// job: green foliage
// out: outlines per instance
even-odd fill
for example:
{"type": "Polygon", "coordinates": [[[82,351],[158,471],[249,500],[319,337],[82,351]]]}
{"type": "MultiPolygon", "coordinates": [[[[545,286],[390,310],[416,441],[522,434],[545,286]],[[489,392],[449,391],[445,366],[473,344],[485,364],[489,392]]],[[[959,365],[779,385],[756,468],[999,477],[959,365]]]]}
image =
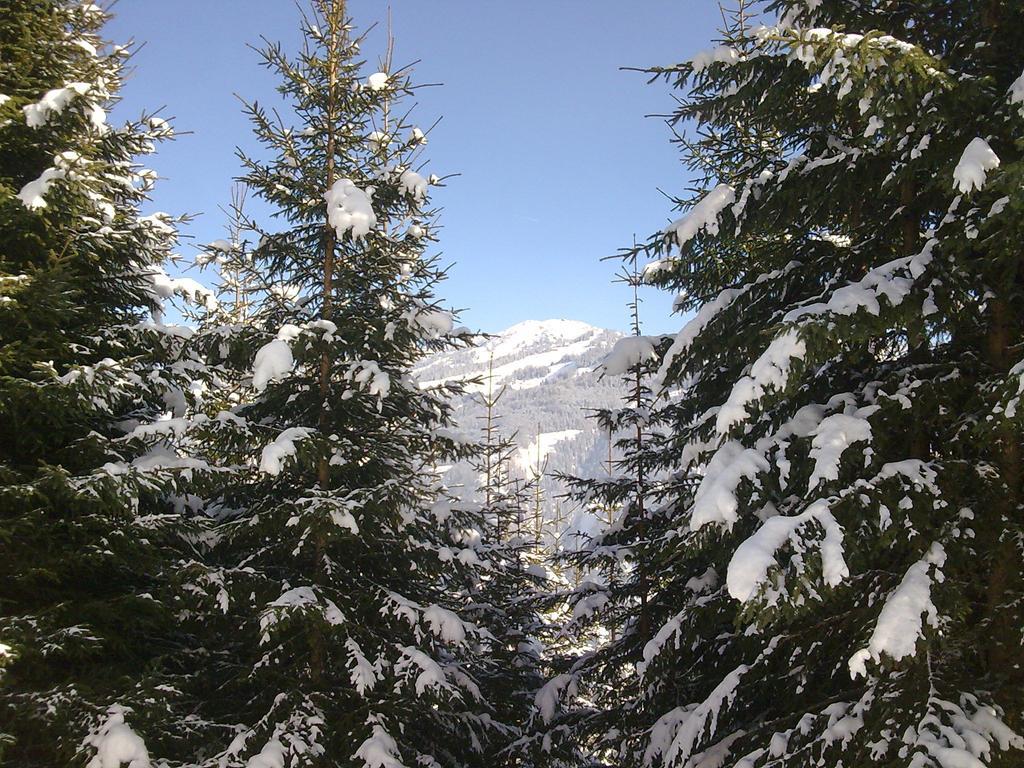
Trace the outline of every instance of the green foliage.
{"type": "Polygon", "coordinates": [[[1017,5],[994,2],[786,2],[739,6],[719,47],[686,63],[651,71],[687,93],[670,121],[699,184],[677,201],[684,217],[625,256],[643,261],[648,282],[679,294],[678,307],[697,314],[661,355],[653,423],[663,424],[650,522],[617,542],[650,571],[649,627],[641,632],[629,589],[613,590],[604,611],[623,617],[622,634],[581,659],[560,683],[567,707],[554,721],[578,729],[596,761],[611,765],[720,765],[754,766],[1016,764],[1023,741],[1006,727],[1020,727],[1021,578],[1019,381],[1020,223],[1010,212],[1020,206],[1020,110],[1008,93],[1021,68],[1012,54],[1024,23],[1017,5]],[[981,172],[967,148],[978,139],[999,159],[981,172]]]}
{"type": "Polygon", "coordinates": [[[188,438],[194,454],[211,467],[196,482],[206,513],[217,521],[204,554],[192,564],[189,578],[198,599],[194,610],[208,624],[206,678],[197,692],[200,725],[192,739],[195,764],[239,766],[254,758],[282,755],[289,765],[405,765],[466,766],[516,760],[506,753],[518,730],[523,703],[513,691],[529,670],[505,667],[527,658],[528,603],[507,614],[500,601],[514,585],[503,581],[510,555],[492,536],[487,511],[455,499],[437,480],[437,467],[470,456],[478,449],[451,434],[449,395],[461,391],[457,383],[424,390],[410,379],[411,366],[427,353],[470,342],[433,296],[444,273],[428,250],[435,243],[436,219],[427,191],[442,180],[420,174],[426,134],[415,126],[401,100],[416,93],[409,70],[394,70],[386,58],[379,73],[365,66],[342,3],[322,1],[303,23],[304,47],[293,57],[272,43],[263,50],[264,63],[280,77],[280,104],[250,103],[246,108],[260,147],[240,154],[245,189],[273,212],[268,222],[250,216],[237,199],[230,241],[210,245],[206,259],[221,266],[224,302],[205,317],[191,345],[209,361],[212,382],[204,413],[192,419],[188,438]]]}
{"type": "MultiPolygon", "coordinates": [[[[4,764],[27,766],[67,765],[81,760],[82,743],[110,706],[131,700],[138,721],[168,714],[174,684],[187,674],[188,628],[175,621],[173,564],[189,548],[184,535],[189,527],[169,502],[181,479],[160,462],[162,437],[142,427],[186,403],[181,337],[148,319],[169,281],[161,268],[176,243],[175,223],[165,216],[142,217],[139,210],[156,177],[137,162],[171,133],[165,122],[145,116],[120,126],[107,125],[106,114],[120,88],[127,51],[105,43],[98,34],[107,16],[94,7],[44,0],[0,4],[0,218],[0,435],[0,539],[4,546],[0,575],[5,585],[0,602],[0,729],[4,764]]],[[[167,731],[157,724],[151,738],[157,745],[167,731]]]]}

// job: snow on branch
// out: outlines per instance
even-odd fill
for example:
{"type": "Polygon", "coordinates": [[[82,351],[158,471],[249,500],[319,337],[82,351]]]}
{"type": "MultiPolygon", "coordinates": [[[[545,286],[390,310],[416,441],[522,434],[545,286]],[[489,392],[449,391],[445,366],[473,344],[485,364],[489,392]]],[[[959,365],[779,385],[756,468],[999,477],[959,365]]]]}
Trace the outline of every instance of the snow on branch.
{"type": "Polygon", "coordinates": [[[551,723],[554,718],[560,698],[564,696],[572,698],[576,693],[577,681],[575,676],[565,673],[557,675],[546,682],[537,692],[535,696],[534,705],[539,712],[544,723],[551,723]]]}
{"type": "Polygon", "coordinates": [[[662,752],[660,748],[671,736],[668,748],[663,752],[665,765],[673,765],[689,760],[705,732],[708,738],[714,737],[717,727],[718,719],[724,709],[731,705],[737,693],[741,679],[751,668],[741,664],[725,676],[705,700],[694,707],[677,708],[661,718],[652,729],[648,751],[645,755],[645,763],[662,752]]]}
{"type": "Polygon", "coordinates": [[[66,172],[59,168],[50,167],[44,170],[38,178],[25,184],[17,195],[23,206],[31,210],[36,210],[47,207],[47,203],[44,199],[53,183],[66,177],[66,172]]]}
{"type": "MultiPolygon", "coordinates": [[[[89,83],[81,82],[69,83],[63,87],[49,90],[42,97],[39,102],[22,107],[27,125],[32,128],[39,128],[45,126],[53,117],[58,116],[74,101],[89,94],[95,87],[89,83]]],[[[105,113],[97,107],[89,107],[87,112],[94,127],[101,129],[105,123],[105,113]]]]}
{"type": "Polygon", "coordinates": [[[787,386],[793,360],[803,360],[808,349],[799,334],[803,325],[821,321],[831,316],[849,316],[862,309],[877,316],[881,310],[880,297],[885,297],[891,306],[897,306],[903,302],[933,259],[933,250],[939,241],[931,236],[918,254],[895,259],[871,270],[861,279],[840,288],[830,294],[827,300],[799,307],[788,312],[783,319],[784,324],[794,324],[773,340],[765,351],[753,364],[749,373],[735,383],[726,402],[718,411],[716,427],[718,434],[725,435],[736,425],[744,423],[749,416],[748,405],[759,400],[772,390],[781,391],[787,386]]]}
{"type": "Polygon", "coordinates": [[[740,54],[736,49],[730,46],[721,45],[716,47],[701,51],[693,56],[689,62],[694,73],[699,73],[713,64],[717,63],[721,63],[727,66],[737,63],[740,59],[740,54]]]}
{"type": "Polygon", "coordinates": [[[395,671],[400,674],[414,666],[420,670],[415,682],[416,696],[422,696],[428,688],[436,688],[451,691],[452,689],[441,666],[432,658],[421,650],[411,646],[401,648],[401,657],[395,666],[395,671]]]}
{"type": "Polygon", "coordinates": [[[107,720],[84,740],[84,745],[93,747],[96,751],[86,768],[121,768],[124,763],[130,768],[151,768],[152,764],[144,740],[125,723],[126,708],[120,705],[113,705],[107,711],[107,720]]]}
{"type": "Polygon", "coordinates": [[[916,750],[909,764],[923,768],[982,768],[993,760],[993,745],[1004,751],[1011,748],[1024,750],[1024,739],[1006,724],[1001,711],[994,707],[980,702],[974,694],[962,693],[958,703],[940,698],[933,693],[917,727],[908,729],[903,739],[916,750]]]}
{"type": "Polygon", "coordinates": [[[375,722],[370,738],[365,739],[352,757],[363,761],[364,768],[406,768],[401,761],[396,742],[383,726],[375,722]]]}
{"type": "Polygon", "coordinates": [[[752,448],[746,448],[737,440],[729,440],[719,448],[709,462],[695,496],[690,518],[690,531],[696,531],[710,523],[722,523],[730,530],[737,520],[738,506],[737,490],[742,480],[755,481],[757,474],[770,470],[770,465],[762,452],[752,448]]]}
{"type": "Polygon", "coordinates": [[[945,562],[946,554],[941,544],[935,541],[925,557],[915,563],[909,568],[899,586],[888,595],[876,622],[875,627],[867,647],[857,651],[848,661],[851,677],[867,676],[866,663],[869,659],[879,662],[883,653],[895,661],[915,654],[918,640],[923,636],[924,616],[931,627],[938,626],[938,612],[931,599],[931,587],[934,582],[942,582],[944,577],[941,569],[945,562]]]}
{"type": "Polygon", "coordinates": [[[1022,73],[1011,85],[1007,93],[1008,100],[1011,105],[1021,105],[1020,110],[1023,117],[1024,115],[1024,73],[1022,73]]]}
{"type": "Polygon", "coordinates": [[[726,402],[717,413],[716,429],[719,434],[727,434],[733,426],[744,422],[750,416],[746,406],[761,399],[769,390],[783,390],[787,385],[793,360],[802,360],[806,354],[806,344],[800,337],[799,328],[790,328],[773,340],[765,351],[753,364],[749,374],[743,377],[734,385],[726,402]]]}
{"type": "Polygon", "coordinates": [[[824,532],[821,548],[824,582],[829,586],[837,586],[850,574],[843,553],[843,530],[830,512],[828,500],[820,499],[811,504],[803,513],[793,516],[778,516],[770,518],[751,536],[740,544],[729,563],[727,575],[727,584],[730,595],[741,603],[751,599],[766,580],[769,569],[776,564],[775,554],[786,542],[794,539],[805,525],[814,522],[821,526],[824,532]]]}
{"type": "Polygon", "coordinates": [[[364,238],[377,223],[376,216],[371,205],[373,188],[359,189],[351,179],[344,178],[336,181],[324,196],[327,204],[328,222],[335,228],[338,238],[343,238],[350,230],[354,239],[364,238]]]}
{"type": "Polygon", "coordinates": [[[656,357],[656,344],[663,338],[659,336],[626,336],[616,341],[612,349],[604,359],[600,365],[605,375],[623,375],[638,365],[648,362],[656,357]]]}
{"type": "Polygon", "coordinates": [[[870,442],[872,437],[872,429],[867,417],[878,410],[880,406],[869,406],[849,413],[834,414],[824,419],[815,430],[809,457],[815,463],[808,484],[809,489],[813,489],[819,482],[838,479],[838,471],[841,457],[847,448],[858,442],[870,442]]]}
{"type": "Polygon", "coordinates": [[[674,236],[679,246],[683,247],[700,232],[704,231],[712,235],[717,235],[719,231],[719,216],[723,210],[735,201],[735,190],[727,184],[720,184],[709,192],[682,217],[673,222],[664,230],[666,235],[674,236]]]}
{"type": "Polygon", "coordinates": [[[974,190],[981,190],[986,183],[987,172],[999,168],[1000,160],[985,140],[980,137],[975,137],[965,148],[959,161],[953,171],[954,187],[963,194],[967,194],[974,190]]]}
{"type": "Polygon", "coordinates": [[[345,641],[345,646],[349,653],[350,668],[350,681],[360,696],[364,695],[366,691],[371,690],[381,678],[382,664],[379,658],[375,663],[371,663],[363,653],[358,643],[351,637],[345,641]]]}
{"type": "Polygon", "coordinates": [[[299,613],[311,612],[317,614],[327,623],[333,625],[342,625],[345,619],[341,611],[333,601],[318,594],[312,587],[302,586],[286,590],[275,600],[267,604],[260,617],[261,643],[269,642],[269,634],[283,618],[299,613]]]}
{"type": "Polygon", "coordinates": [[[283,745],[277,738],[268,740],[259,753],[249,758],[246,764],[246,768],[285,768],[285,750],[283,745]]]}
{"type": "Polygon", "coordinates": [[[266,474],[274,476],[279,475],[283,468],[285,458],[294,457],[296,453],[295,442],[309,438],[314,432],[312,428],[298,427],[290,427],[281,432],[272,442],[263,448],[261,456],[260,471],[266,474]]]}
{"type": "Polygon", "coordinates": [[[693,317],[676,335],[655,377],[655,390],[664,385],[674,361],[687,352],[696,340],[712,321],[753,288],[766,282],[772,281],[784,276],[798,266],[800,262],[792,261],[783,268],[759,275],[756,279],[739,287],[724,289],[713,299],[703,304],[693,317]]]}
{"type": "Polygon", "coordinates": [[[286,377],[291,371],[294,365],[294,359],[289,342],[297,337],[299,330],[295,325],[287,324],[279,330],[277,338],[266,344],[258,350],[253,363],[252,385],[257,392],[262,392],[270,382],[277,381],[286,377]]]}

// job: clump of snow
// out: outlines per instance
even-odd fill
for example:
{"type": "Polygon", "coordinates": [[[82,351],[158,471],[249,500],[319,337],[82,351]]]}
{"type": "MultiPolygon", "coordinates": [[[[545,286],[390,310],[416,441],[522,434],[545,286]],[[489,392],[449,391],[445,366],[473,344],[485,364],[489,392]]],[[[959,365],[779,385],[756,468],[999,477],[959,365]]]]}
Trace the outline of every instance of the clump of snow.
{"type": "Polygon", "coordinates": [[[423,612],[423,618],[428,624],[432,633],[447,643],[454,644],[461,644],[466,638],[466,626],[456,613],[432,603],[423,612]]]}
{"type": "Polygon", "coordinates": [[[285,752],[284,747],[280,741],[276,739],[271,739],[265,744],[260,753],[249,758],[246,764],[246,768],[285,768],[285,752]]]}
{"type": "Polygon", "coordinates": [[[276,476],[282,471],[284,459],[296,455],[295,442],[307,438],[313,433],[313,429],[302,427],[290,427],[281,432],[273,442],[263,448],[261,456],[260,471],[270,475],[276,476]]]}
{"type": "Polygon", "coordinates": [[[717,413],[716,427],[718,434],[726,434],[735,425],[744,421],[749,415],[746,406],[750,403],[760,399],[770,389],[782,390],[788,382],[792,360],[802,359],[806,353],[806,345],[800,337],[799,330],[792,328],[774,339],[762,355],[754,362],[748,375],[743,377],[734,385],[726,402],[717,413]]]}
{"type": "Polygon", "coordinates": [[[337,324],[332,321],[324,319],[317,319],[303,324],[300,331],[321,331],[321,338],[325,341],[333,341],[334,337],[338,329],[337,324]]]}
{"type": "Polygon", "coordinates": [[[351,665],[350,670],[350,679],[358,694],[362,696],[367,690],[371,690],[380,679],[381,667],[379,660],[376,664],[371,664],[365,656],[357,642],[352,638],[348,638],[345,643],[346,648],[349,652],[351,665]]]}
{"type": "Polygon", "coordinates": [[[610,598],[606,592],[602,591],[597,591],[579,598],[573,607],[572,615],[573,619],[578,619],[590,617],[603,608],[609,602],[610,598]]]}
{"type": "Polygon", "coordinates": [[[295,611],[303,612],[308,611],[315,611],[329,624],[337,626],[345,623],[344,615],[334,602],[328,598],[319,596],[313,588],[306,586],[302,586],[286,590],[277,599],[267,604],[260,617],[260,627],[263,634],[261,642],[269,642],[269,631],[280,621],[281,617],[295,611]]]}
{"type": "Polygon", "coordinates": [[[738,51],[732,47],[724,45],[702,51],[691,58],[690,63],[692,68],[695,73],[700,73],[709,66],[715,63],[723,63],[727,65],[732,65],[739,61],[740,55],[738,51]]]}
{"type": "Polygon", "coordinates": [[[407,316],[408,321],[420,329],[426,337],[434,339],[444,337],[452,332],[454,325],[453,317],[449,312],[436,308],[426,308],[410,310],[407,316]]]}
{"type": "Polygon", "coordinates": [[[32,128],[38,128],[46,125],[53,116],[60,115],[70,104],[73,100],[88,93],[92,87],[89,83],[79,82],[73,82],[63,87],[50,90],[45,93],[40,101],[34,104],[27,105],[22,108],[25,115],[27,125],[32,128]]]}
{"type": "Polygon", "coordinates": [[[59,168],[50,167],[46,169],[38,178],[25,184],[18,193],[18,198],[25,207],[31,210],[45,208],[47,204],[44,198],[52,184],[56,181],[66,177],[66,172],[59,168]]]}
{"type": "Polygon", "coordinates": [[[794,538],[801,528],[812,521],[817,522],[824,529],[824,538],[821,545],[824,581],[829,586],[837,586],[850,574],[843,554],[843,530],[834,518],[826,501],[817,500],[801,514],[793,516],[777,516],[769,518],[755,533],[740,544],[729,563],[727,574],[727,586],[730,594],[734,599],[745,602],[752,598],[766,579],[769,569],[776,563],[775,554],[786,542],[794,538]]]}
{"type": "Polygon", "coordinates": [[[561,673],[547,681],[538,691],[535,696],[534,705],[545,723],[550,723],[554,717],[560,697],[564,694],[573,696],[576,682],[572,675],[561,673]]]}
{"type": "Polygon", "coordinates": [[[435,660],[418,648],[407,646],[402,649],[402,656],[396,665],[396,671],[400,673],[413,664],[421,670],[415,682],[415,689],[417,696],[421,696],[429,687],[448,688],[447,677],[443,670],[435,660]]]}
{"type": "Polygon", "coordinates": [[[612,349],[601,364],[602,369],[606,375],[621,375],[638,365],[650,361],[656,357],[655,344],[660,341],[660,337],[637,336],[628,336],[617,340],[612,349]]]}
{"type": "Polygon", "coordinates": [[[709,192],[682,217],[671,224],[665,230],[666,234],[674,235],[681,248],[702,230],[714,235],[719,233],[719,223],[718,218],[721,212],[735,201],[735,190],[727,184],[720,184],[709,192]]]}
{"type": "Polygon", "coordinates": [[[695,495],[690,520],[690,529],[695,532],[708,523],[725,524],[730,530],[736,521],[738,508],[737,490],[741,481],[745,479],[753,481],[758,473],[768,471],[770,466],[763,454],[757,450],[746,448],[736,440],[730,440],[723,444],[709,461],[695,495]]]}
{"type": "Polygon", "coordinates": [[[329,224],[335,228],[338,238],[343,238],[346,232],[351,231],[353,238],[364,238],[377,223],[376,216],[371,205],[373,189],[368,187],[365,191],[357,187],[351,179],[344,178],[337,180],[325,194],[329,224]]]}
{"type": "Polygon", "coordinates": [[[809,457],[815,464],[809,480],[809,488],[813,489],[822,480],[838,480],[838,470],[842,454],[851,445],[858,442],[870,442],[872,435],[871,425],[865,416],[877,410],[877,406],[851,413],[834,414],[822,420],[815,430],[809,457]]]}
{"type": "Polygon", "coordinates": [[[408,137],[407,142],[414,145],[425,144],[427,141],[425,134],[419,127],[413,127],[410,131],[408,137]]]}
{"type": "MultiPolygon", "coordinates": [[[[1008,91],[1008,99],[1010,104],[1024,104],[1024,73],[1022,73],[1011,85],[1008,91]]],[[[1024,115],[1024,106],[1020,109],[1024,115]]]]}
{"type": "Polygon", "coordinates": [[[703,734],[712,739],[716,731],[718,720],[723,708],[730,706],[736,695],[742,676],[750,670],[748,666],[740,665],[723,678],[707,698],[694,707],[678,707],[659,720],[652,729],[648,751],[651,759],[663,753],[665,765],[687,764],[703,734]],[[665,743],[669,743],[667,750],[661,748],[665,743]]]}
{"type": "Polygon", "coordinates": [[[125,721],[126,708],[115,704],[107,710],[107,719],[99,728],[85,739],[85,744],[94,748],[96,752],[88,764],[86,768],[121,768],[125,765],[129,768],[151,768],[151,761],[143,739],[128,726],[125,721]]]}
{"type": "Polygon", "coordinates": [[[418,202],[422,202],[426,198],[428,189],[428,181],[421,175],[409,169],[406,169],[401,172],[399,180],[400,187],[404,193],[410,196],[418,202]]]}
{"type": "MultiPolygon", "coordinates": [[[[682,610],[662,626],[651,640],[646,643],[642,654],[644,659],[636,664],[637,675],[643,678],[649,665],[666,646],[671,639],[677,636],[686,613],[682,610]]],[[[678,638],[675,644],[678,648],[678,638]]]]}
{"type": "Polygon", "coordinates": [[[381,72],[377,72],[370,75],[367,80],[367,83],[371,90],[376,91],[380,91],[387,87],[389,82],[389,76],[385,73],[381,72]]]}
{"type": "Polygon", "coordinates": [[[856,652],[848,661],[851,677],[866,676],[866,663],[870,658],[878,662],[883,653],[896,661],[915,654],[917,642],[922,635],[923,623],[922,616],[926,616],[929,624],[934,627],[938,625],[938,612],[931,599],[931,586],[933,581],[941,582],[944,578],[941,570],[946,558],[944,548],[935,541],[925,557],[915,563],[909,568],[899,586],[887,597],[878,618],[868,646],[856,652]]]}
{"type": "Polygon", "coordinates": [[[169,299],[176,295],[195,305],[204,307],[208,310],[216,309],[218,305],[216,293],[192,278],[183,277],[177,278],[171,278],[162,268],[157,268],[146,274],[150,281],[149,291],[154,298],[162,300],[169,299]]]}
{"type": "Polygon", "coordinates": [[[173,126],[166,120],[157,116],[152,116],[148,118],[147,123],[152,133],[157,136],[168,137],[173,136],[174,132],[173,126]]]}
{"type": "Polygon", "coordinates": [[[355,383],[362,386],[366,386],[368,392],[381,398],[386,398],[390,391],[390,378],[386,372],[382,371],[377,362],[362,360],[353,364],[350,369],[350,376],[355,383]]]}
{"type": "Polygon", "coordinates": [[[206,245],[205,250],[222,254],[228,254],[238,250],[240,246],[236,243],[225,239],[217,239],[206,245]]]}
{"type": "Polygon", "coordinates": [[[397,745],[393,737],[380,725],[375,723],[371,734],[358,748],[353,757],[362,760],[365,768],[405,768],[400,758],[397,745]]]}
{"type": "Polygon", "coordinates": [[[275,381],[285,377],[290,373],[294,364],[294,358],[290,346],[286,340],[278,338],[262,346],[254,358],[252,386],[261,393],[271,381],[275,381]]]}
{"type": "Polygon", "coordinates": [[[967,146],[953,172],[954,186],[964,195],[975,189],[980,190],[985,184],[987,177],[987,172],[1000,166],[1000,159],[982,137],[976,137],[967,146]]]}

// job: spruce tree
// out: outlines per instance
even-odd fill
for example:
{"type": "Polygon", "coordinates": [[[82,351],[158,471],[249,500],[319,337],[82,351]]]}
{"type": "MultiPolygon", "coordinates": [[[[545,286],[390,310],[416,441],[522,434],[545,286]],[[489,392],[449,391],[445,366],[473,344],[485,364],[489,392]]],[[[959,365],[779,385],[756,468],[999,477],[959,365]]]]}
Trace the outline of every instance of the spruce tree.
{"type": "Polygon", "coordinates": [[[545,606],[544,594],[549,591],[547,570],[537,558],[538,546],[531,518],[535,495],[532,483],[511,477],[509,469],[518,447],[502,430],[499,405],[506,388],[493,389],[493,366],[489,366],[485,389],[478,396],[484,411],[481,427],[482,439],[470,460],[481,479],[474,498],[479,505],[483,525],[481,555],[488,565],[475,583],[469,584],[467,616],[488,633],[486,653],[482,654],[473,672],[485,699],[491,703],[496,726],[485,746],[484,764],[496,766],[528,766],[537,764],[539,749],[529,724],[536,694],[544,682],[543,639],[551,632],[542,615],[545,606]]]}
{"type": "Polygon", "coordinates": [[[190,431],[190,441],[217,470],[203,478],[206,513],[217,522],[209,551],[195,566],[197,591],[206,593],[209,659],[194,740],[196,764],[226,766],[481,766],[502,724],[484,694],[496,662],[487,659],[493,640],[470,593],[488,568],[481,511],[452,498],[439,483],[439,468],[473,452],[450,430],[450,395],[461,391],[455,384],[425,390],[410,378],[411,366],[425,354],[469,341],[433,296],[443,272],[427,250],[436,242],[437,220],[428,202],[429,187],[441,181],[420,174],[425,132],[412,124],[401,99],[414,93],[409,69],[392,67],[389,55],[376,73],[360,60],[359,46],[340,0],[317,0],[303,22],[304,48],[293,57],[272,43],[263,50],[264,63],[280,77],[281,104],[273,110],[253,101],[247,108],[261,149],[241,156],[245,171],[240,180],[273,220],[242,215],[237,239],[213,247],[245,294],[245,312],[210,313],[195,342],[207,353],[220,397],[190,431]]]}
{"type": "Polygon", "coordinates": [[[628,264],[617,279],[634,293],[630,305],[632,333],[619,340],[602,364],[602,376],[619,378],[624,389],[620,408],[596,410],[593,416],[609,439],[608,473],[597,477],[564,477],[571,500],[594,516],[603,526],[580,546],[565,551],[560,557],[581,577],[562,596],[568,616],[552,665],[555,672],[536,698],[535,728],[544,735],[548,765],[576,765],[605,760],[614,761],[625,745],[643,737],[649,725],[637,711],[638,683],[633,669],[651,632],[652,614],[649,599],[652,580],[658,568],[657,543],[652,544],[649,531],[651,506],[658,500],[656,477],[660,431],[649,383],[667,339],[641,334],[639,289],[643,281],[634,264],[628,264]]]}
{"type": "Polygon", "coordinates": [[[633,738],[596,757],[614,765],[862,766],[1010,766],[1021,760],[1021,586],[1019,288],[1022,73],[1018,52],[1024,9],[1006,2],[786,2],[740,7],[719,45],[678,66],[651,71],[686,93],[672,117],[698,188],[678,200],[683,216],[629,255],[644,259],[649,282],[678,293],[682,310],[696,312],[663,354],[655,381],[661,419],[671,429],[661,461],[666,473],[646,536],[661,551],[648,605],[657,620],[637,662],[633,738]],[[762,10],[778,20],[763,28],[751,22],[762,10]]]}
{"type": "Polygon", "coordinates": [[[148,766],[147,749],[168,739],[180,700],[176,692],[191,667],[187,627],[178,621],[174,563],[188,552],[190,525],[174,504],[191,463],[175,454],[172,435],[190,399],[193,362],[184,353],[185,330],[155,321],[161,302],[177,292],[207,298],[197,283],[169,278],[162,267],[177,243],[176,221],[165,214],[140,215],[156,176],[138,162],[173,132],[164,120],[149,115],[114,126],[106,114],[115,105],[129,51],[102,40],[101,29],[108,16],[94,5],[48,0],[0,2],[0,321],[0,576],[0,762],[11,766],[109,765],[116,756],[148,766]]]}

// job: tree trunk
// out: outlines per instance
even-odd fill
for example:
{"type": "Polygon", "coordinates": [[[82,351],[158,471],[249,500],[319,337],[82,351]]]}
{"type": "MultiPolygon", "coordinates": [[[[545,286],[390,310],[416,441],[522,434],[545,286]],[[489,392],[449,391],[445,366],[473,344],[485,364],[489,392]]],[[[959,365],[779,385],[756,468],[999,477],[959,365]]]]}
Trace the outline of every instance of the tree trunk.
{"type": "MultiPolygon", "coordinates": [[[[326,154],[326,189],[331,189],[335,180],[335,167],[338,63],[341,53],[345,20],[345,0],[330,0],[324,11],[329,33],[326,154]]],[[[329,221],[325,219],[321,319],[330,320],[333,314],[334,270],[337,241],[336,233],[329,221]]],[[[321,354],[319,380],[320,407],[318,417],[318,428],[322,437],[329,433],[330,422],[331,362],[329,351],[325,348],[321,354]]],[[[316,685],[322,682],[326,661],[326,645],[321,625],[315,623],[309,635],[311,677],[316,685]]],[[[326,577],[326,539],[318,523],[313,536],[314,552],[314,569],[317,575],[326,577]]],[[[318,460],[318,482],[322,492],[330,489],[330,458],[325,451],[318,460]]]]}

